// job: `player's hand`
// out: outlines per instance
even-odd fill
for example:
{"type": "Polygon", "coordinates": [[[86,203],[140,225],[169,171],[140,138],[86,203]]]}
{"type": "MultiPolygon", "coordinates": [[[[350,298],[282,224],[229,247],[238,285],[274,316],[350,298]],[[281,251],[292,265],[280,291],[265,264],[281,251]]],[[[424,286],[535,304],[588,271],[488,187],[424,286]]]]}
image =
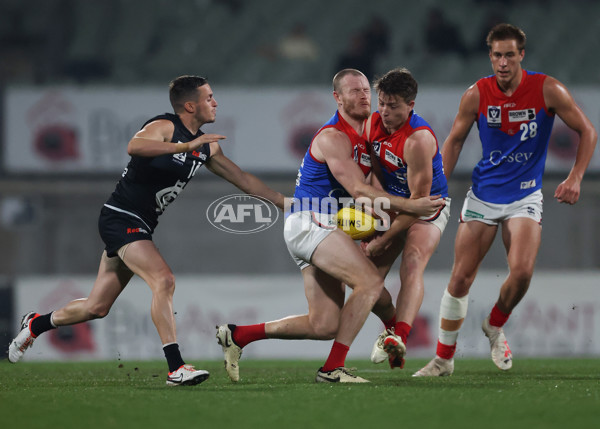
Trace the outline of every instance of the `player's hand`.
{"type": "Polygon", "coordinates": [[[408,200],[411,204],[410,213],[419,216],[430,216],[436,213],[441,208],[445,206],[445,200],[439,194],[434,196],[427,196],[416,199],[412,199],[408,200]]]}
{"type": "Polygon", "coordinates": [[[189,142],[188,141],[189,147],[189,152],[197,149],[204,144],[215,142],[226,138],[227,137],[222,135],[216,134],[203,134],[197,138],[189,142]]]}
{"type": "MultiPolygon", "coordinates": [[[[381,255],[388,249],[392,243],[385,236],[385,234],[378,234],[373,237],[368,243],[365,243],[363,250],[367,256],[373,257],[381,255]]],[[[363,244],[361,243],[361,249],[363,244]]]]}
{"type": "Polygon", "coordinates": [[[579,182],[573,179],[568,178],[557,186],[554,196],[558,201],[559,203],[574,204],[578,201],[580,193],[580,186],[579,182]]]}

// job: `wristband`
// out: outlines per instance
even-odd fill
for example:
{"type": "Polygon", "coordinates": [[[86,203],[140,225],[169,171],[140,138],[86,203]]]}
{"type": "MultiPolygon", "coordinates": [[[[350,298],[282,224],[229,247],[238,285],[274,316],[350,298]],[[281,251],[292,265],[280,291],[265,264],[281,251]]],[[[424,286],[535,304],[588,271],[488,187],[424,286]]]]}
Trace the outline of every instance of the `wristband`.
{"type": "Polygon", "coordinates": [[[176,146],[176,153],[180,153],[189,152],[189,143],[178,143],[174,146],[176,146]]]}

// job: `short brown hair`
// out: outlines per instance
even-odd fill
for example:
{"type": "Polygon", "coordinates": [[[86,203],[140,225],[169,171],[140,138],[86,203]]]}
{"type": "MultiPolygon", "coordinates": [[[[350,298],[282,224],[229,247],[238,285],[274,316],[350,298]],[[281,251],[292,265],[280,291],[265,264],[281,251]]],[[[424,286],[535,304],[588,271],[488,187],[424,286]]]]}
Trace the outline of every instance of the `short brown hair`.
{"type": "Polygon", "coordinates": [[[379,93],[383,93],[387,95],[395,95],[399,96],[407,103],[415,100],[418,92],[418,83],[407,68],[397,68],[392,70],[391,70],[375,81],[374,86],[375,90],[379,93]]]}
{"type": "Polygon", "coordinates": [[[333,90],[336,92],[340,92],[341,88],[341,87],[340,83],[343,78],[348,75],[361,76],[365,76],[362,72],[356,69],[348,68],[349,69],[344,69],[340,71],[334,76],[333,81],[333,90]]]}
{"type": "Polygon", "coordinates": [[[519,51],[521,51],[525,48],[526,40],[526,36],[524,32],[519,28],[513,25],[505,23],[495,25],[488,34],[486,40],[487,45],[491,50],[492,42],[496,41],[505,40],[516,40],[519,51]]]}
{"type": "Polygon", "coordinates": [[[177,78],[170,82],[169,87],[169,95],[170,101],[175,113],[177,113],[183,110],[183,106],[186,101],[197,100],[198,94],[197,89],[202,86],[208,83],[207,79],[203,77],[189,75],[185,75],[177,78]]]}

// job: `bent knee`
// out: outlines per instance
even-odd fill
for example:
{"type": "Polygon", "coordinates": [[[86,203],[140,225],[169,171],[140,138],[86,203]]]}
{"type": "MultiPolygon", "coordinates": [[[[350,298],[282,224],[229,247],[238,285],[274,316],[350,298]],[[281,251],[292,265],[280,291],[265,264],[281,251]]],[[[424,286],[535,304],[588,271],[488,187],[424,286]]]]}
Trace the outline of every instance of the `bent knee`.
{"type": "Polygon", "coordinates": [[[339,328],[338,323],[328,323],[324,321],[318,322],[311,321],[311,323],[316,340],[321,340],[325,341],[334,339],[336,335],[339,328]]]}
{"type": "Polygon", "coordinates": [[[88,306],[87,311],[88,320],[99,319],[106,317],[109,313],[111,307],[107,305],[103,304],[94,304],[96,305],[92,305],[88,306]]]}

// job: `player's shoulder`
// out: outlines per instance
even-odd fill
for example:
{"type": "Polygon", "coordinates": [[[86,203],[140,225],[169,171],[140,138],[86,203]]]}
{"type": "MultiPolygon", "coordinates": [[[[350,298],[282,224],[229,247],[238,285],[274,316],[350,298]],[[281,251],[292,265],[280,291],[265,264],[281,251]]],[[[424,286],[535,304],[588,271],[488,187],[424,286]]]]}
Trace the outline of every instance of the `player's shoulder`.
{"type": "Polygon", "coordinates": [[[461,100],[460,109],[475,110],[479,109],[479,105],[481,94],[479,83],[480,81],[477,82],[468,87],[463,94],[461,100]]]}
{"type": "Polygon", "coordinates": [[[172,133],[176,126],[176,123],[172,119],[172,118],[165,115],[158,115],[146,121],[142,127],[142,129],[166,130],[172,133]]]}
{"type": "Polygon", "coordinates": [[[325,127],[320,130],[314,138],[314,142],[326,142],[344,140],[350,141],[349,136],[342,130],[338,129],[334,127],[325,127]]]}
{"type": "Polygon", "coordinates": [[[567,104],[571,102],[572,98],[566,86],[561,82],[557,79],[551,76],[547,76],[543,83],[542,89],[544,101],[549,109],[553,109],[557,106],[567,104]]]}

